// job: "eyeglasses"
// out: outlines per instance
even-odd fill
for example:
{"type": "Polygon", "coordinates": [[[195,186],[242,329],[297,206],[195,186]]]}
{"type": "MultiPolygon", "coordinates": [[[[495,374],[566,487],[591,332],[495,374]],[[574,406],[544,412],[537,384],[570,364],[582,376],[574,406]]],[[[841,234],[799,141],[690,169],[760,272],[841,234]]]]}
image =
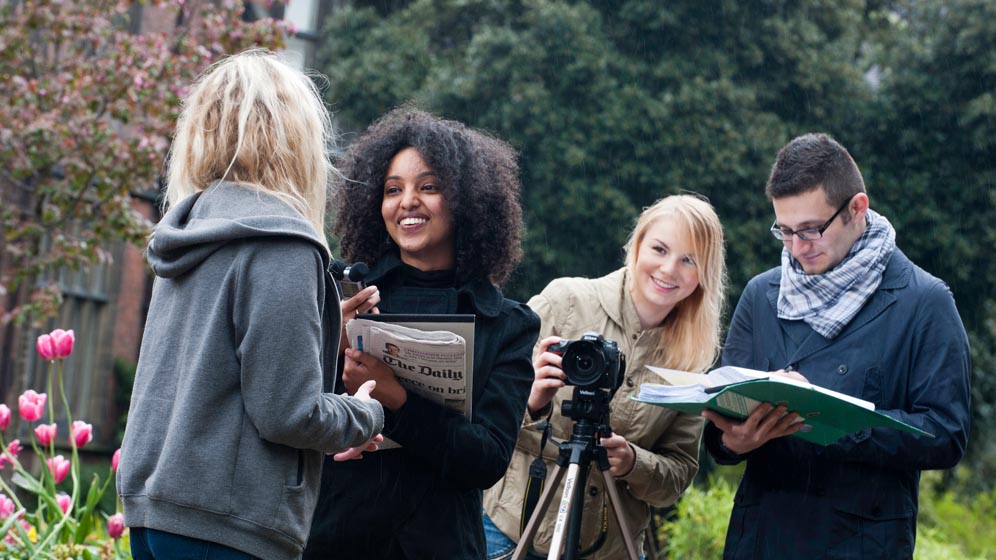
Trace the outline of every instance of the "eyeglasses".
{"type": "Polygon", "coordinates": [[[823,234],[829,227],[834,220],[849,204],[851,200],[850,197],[823,225],[817,228],[807,228],[796,231],[787,228],[781,227],[777,224],[777,220],[773,223],[770,229],[773,236],[780,241],[787,242],[791,241],[792,235],[796,235],[801,239],[807,241],[814,241],[822,238],[823,234]]]}

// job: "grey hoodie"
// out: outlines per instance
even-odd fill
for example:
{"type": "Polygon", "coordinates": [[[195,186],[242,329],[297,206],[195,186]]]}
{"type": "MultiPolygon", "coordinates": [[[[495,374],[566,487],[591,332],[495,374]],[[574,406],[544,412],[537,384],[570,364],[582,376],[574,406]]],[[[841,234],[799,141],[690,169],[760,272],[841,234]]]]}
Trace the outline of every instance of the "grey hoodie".
{"type": "Polygon", "coordinates": [[[318,491],[323,455],[365,442],[383,428],[383,412],[379,404],[322,392],[333,385],[341,316],[332,279],[326,271],[330,256],[308,223],[284,203],[268,195],[231,184],[217,183],[201,194],[185,199],[163,217],[149,245],[148,258],[156,277],[140,355],[117,479],[126,525],[156,529],[223,544],[268,560],[299,557],[307,539],[318,491]]]}

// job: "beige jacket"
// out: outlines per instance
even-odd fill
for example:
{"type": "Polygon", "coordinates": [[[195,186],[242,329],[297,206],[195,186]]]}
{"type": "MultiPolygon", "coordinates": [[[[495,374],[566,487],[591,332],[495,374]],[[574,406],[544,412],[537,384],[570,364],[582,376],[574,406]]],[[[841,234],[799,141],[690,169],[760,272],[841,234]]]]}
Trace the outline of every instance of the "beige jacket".
{"type": "MultiPolygon", "coordinates": [[[[698,453],[703,424],[702,418],[632,401],[642,383],[660,380],[644,366],[650,362],[660,335],[660,329],[641,331],[636,309],[630,296],[628,271],[624,268],[598,279],[564,278],[555,280],[527,303],[543,319],[539,340],[554,335],[573,340],[588,332],[597,332],[616,342],[626,355],[627,367],[624,381],[611,402],[610,424],[615,433],[623,435],[635,450],[635,465],[631,472],[615,480],[621,503],[620,512],[627,521],[637,548],[642,550],[643,534],[649,523],[651,508],[671,505],[689,485],[698,469],[698,453]]],[[[510,465],[503,479],[484,493],[484,509],[499,529],[515,541],[519,539],[521,510],[530,464],[540,447],[541,433],[527,413],[510,465]]],[[[580,540],[582,550],[593,544],[599,536],[604,513],[608,526],[605,543],[592,558],[626,559],[625,545],[608,504],[603,477],[594,463],[588,478],[580,540]]],[[[574,422],[560,414],[563,400],[572,398],[573,386],[560,389],[553,401],[552,438],[560,442],[569,440],[574,422]]],[[[565,474],[534,540],[534,548],[546,555],[551,541],[565,474]]],[[[549,441],[544,451],[549,477],[553,476],[558,447],[549,441]]]]}

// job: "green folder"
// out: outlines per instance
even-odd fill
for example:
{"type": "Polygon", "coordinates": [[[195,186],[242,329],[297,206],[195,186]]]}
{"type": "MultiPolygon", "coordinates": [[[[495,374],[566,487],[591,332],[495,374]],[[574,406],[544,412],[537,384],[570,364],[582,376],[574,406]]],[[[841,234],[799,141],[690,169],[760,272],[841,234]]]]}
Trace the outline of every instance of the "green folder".
{"type": "Polygon", "coordinates": [[[899,429],[918,435],[933,438],[933,434],[876,411],[873,403],[797,380],[741,368],[720,368],[722,376],[705,375],[648,367],[669,381],[699,379],[700,383],[677,385],[643,384],[638,395],[634,400],[698,415],[706,408],[736,419],[746,418],[760,403],[784,404],[789,411],[797,412],[805,426],[793,435],[819,445],[826,446],[849,434],[870,428],[883,427],[899,429]],[[732,381],[724,384],[715,383],[716,379],[732,381]]]}

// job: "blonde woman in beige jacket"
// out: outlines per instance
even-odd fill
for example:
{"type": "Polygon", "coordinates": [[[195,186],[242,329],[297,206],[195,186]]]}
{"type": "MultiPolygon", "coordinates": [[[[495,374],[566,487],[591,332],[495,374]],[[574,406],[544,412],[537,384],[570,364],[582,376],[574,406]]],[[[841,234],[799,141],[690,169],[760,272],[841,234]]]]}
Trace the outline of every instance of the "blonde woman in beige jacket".
{"type": "MultiPolygon", "coordinates": [[[[710,203],[694,195],[675,195],[662,199],[642,212],[627,244],[626,266],[599,279],[557,278],[527,304],[542,318],[541,337],[534,351],[534,379],[526,415],[509,469],[502,480],[484,493],[485,523],[489,559],[510,557],[518,539],[530,464],[540,451],[542,430],[536,426],[550,415],[552,440],[568,441],[575,421],[561,414],[561,402],[572,397],[573,386],[565,386],[560,355],[547,351],[551,344],[594,332],[616,342],[626,357],[626,374],[611,402],[610,424],[615,434],[602,440],[620,499],[617,508],[626,521],[638,550],[650,521],[650,508],[672,505],[691,482],[698,469],[698,450],[704,419],[630,400],[643,382],[654,382],[656,376],[643,366],[653,365],[690,371],[705,371],[717,358],[725,282],[724,245],[721,224],[710,203]]],[[[582,552],[594,549],[588,558],[607,559],[626,558],[626,547],[608,503],[603,477],[594,465],[587,479],[579,543],[582,552]]],[[[558,508],[551,505],[537,531],[529,558],[547,557],[558,508]]],[[[559,451],[557,445],[548,440],[542,453],[551,477],[559,451]]]]}

